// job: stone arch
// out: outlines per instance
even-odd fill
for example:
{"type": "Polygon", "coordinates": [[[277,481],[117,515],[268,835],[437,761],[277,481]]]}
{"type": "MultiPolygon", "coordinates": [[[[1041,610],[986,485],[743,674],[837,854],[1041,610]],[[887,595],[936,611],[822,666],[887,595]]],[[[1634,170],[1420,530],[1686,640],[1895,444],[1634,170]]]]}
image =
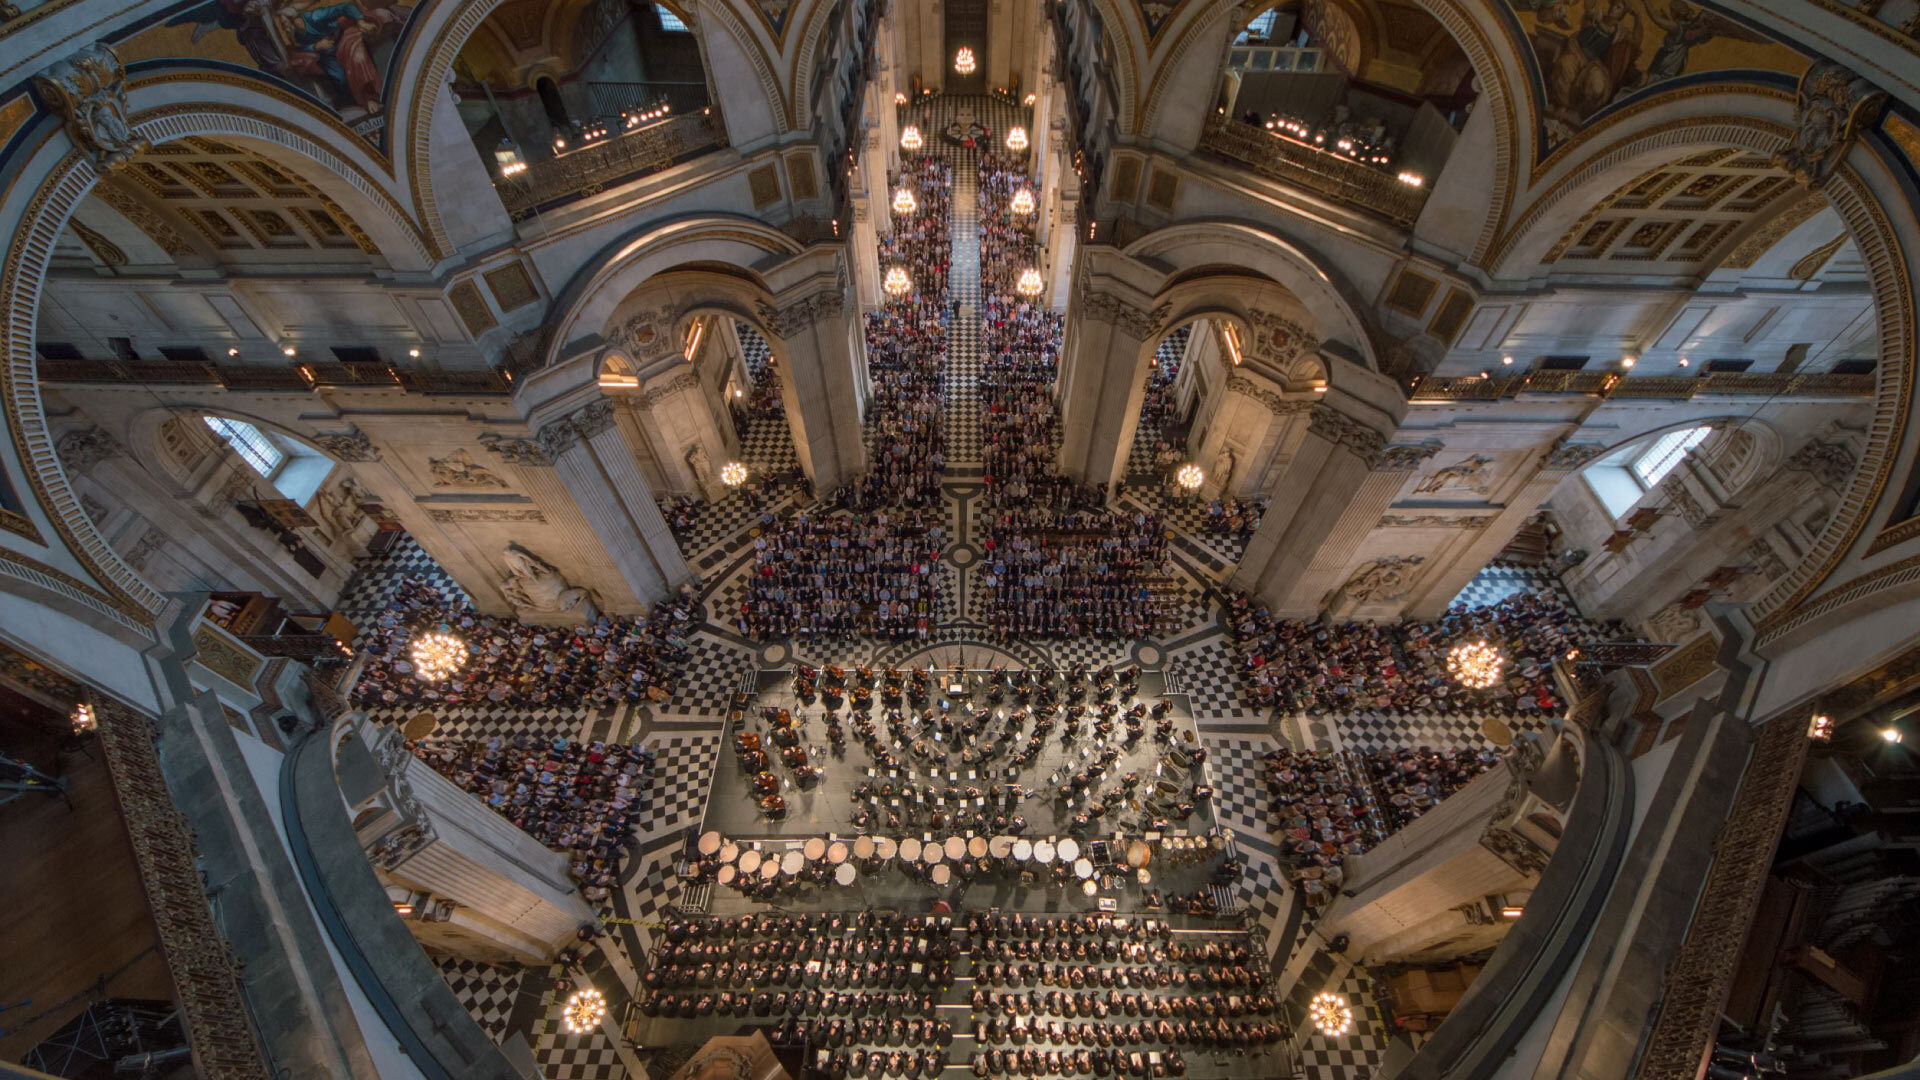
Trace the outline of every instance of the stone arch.
{"type": "MultiPolygon", "coordinates": [[[[438,97],[446,91],[456,57],[485,20],[507,0],[441,0],[415,12],[401,52],[393,58],[390,69],[400,74],[388,103],[392,136],[389,152],[396,164],[402,162],[413,208],[419,216],[428,242],[443,253],[453,247],[432,182],[434,153],[432,133],[438,97]]],[[[725,28],[740,61],[752,69],[775,135],[787,129],[779,83],[759,37],[748,28],[758,20],[744,21],[723,2],[701,8],[701,12],[725,28]]],[[[713,89],[715,61],[706,18],[688,21],[700,49],[703,68],[713,89]]],[[[718,94],[709,94],[724,119],[727,105],[718,94]]]]}
{"type": "MultiPolygon", "coordinates": [[[[189,470],[170,446],[165,430],[169,423],[202,424],[204,417],[216,417],[246,423],[258,429],[300,444],[317,455],[337,464],[340,460],[308,435],[272,419],[234,408],[217,400],[207,403],[156,405],[130,417],[120,438],[132,455],[163,479],[185,486],[189,478],[189,470]]],[[[219,437],[209,430],[204,433],[216,444],[219,437]]]]}
{"type": "MultiPolygon", "coordinates": [[[[39,140],[16,150],[14,183],[0,198],[0,218],[13,226],[0,287],[0,310],[5,312],[4,370],[0,372],[0,394],[33,498],[71,554],[120,609],[149,618],[160,611],[165,600],[113,550],[85,514],[58,460],[39,394],[35,338],[42,293],[57,238],[100,176],[93,164],[58,127],[42,125],[39,140]]],[[[193,135],[225,137],[274,150],[282,161],[289,152],[319,167],[302,173],[374,229],[376,244],[397,269],[423,269],[432,262],[427,245],[362,163],[341,157],[316,137],[319,127],[345,130],[291,99],[246,87],[221,86],[240,100],[216,107],[190,99],[198,78],[144,80],[129,92],[129,120],[136,134],[156,144],[193,135]]]]}

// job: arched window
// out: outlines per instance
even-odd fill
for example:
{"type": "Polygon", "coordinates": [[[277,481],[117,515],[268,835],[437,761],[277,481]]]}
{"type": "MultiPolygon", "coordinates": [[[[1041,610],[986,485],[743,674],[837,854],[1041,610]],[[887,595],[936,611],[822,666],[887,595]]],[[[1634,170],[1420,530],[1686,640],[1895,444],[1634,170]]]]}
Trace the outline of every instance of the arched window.
{"type": "Polygon", "coordinates": [[[1688,453],[1703,442],[1713,431],[1709,425],[1669,432],[1660,437],[1643,453],[1634,460],[1632,467],[1635,474],[1645,487],[1650,488],[1656,485],[1683,460],[1688,453]]]}
{"type": "Polygon", "coordinates": [[[311,501],[334,467],[332,460],[299,442],[263,431],[248,423],[215,416],[203,416],[205,424],[237,453],[250,468],[268,481],[281,496],[304,505],[311,501]]]}
{"type": "Polygon", "coordinates": [[[244,461],[263,477],[271,479],[288,455],[260,431],[248,423],[209,416],[204,418],[206,424],[242,457],[244,461]]]}

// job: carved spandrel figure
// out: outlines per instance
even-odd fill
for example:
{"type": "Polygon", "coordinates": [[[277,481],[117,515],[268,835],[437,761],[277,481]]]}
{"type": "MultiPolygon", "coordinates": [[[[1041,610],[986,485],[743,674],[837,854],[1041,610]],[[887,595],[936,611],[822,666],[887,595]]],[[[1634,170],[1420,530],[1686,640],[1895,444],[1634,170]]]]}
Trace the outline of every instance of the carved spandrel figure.
{"type": "Polygon", "coordinates": [[[1391,556],[1375,560],[1364,565],[1349,578],[1342,591],[1348,599],[1358,602],[1385,602],[1399,599],[1409,591],[1412,585],[1413,569],[1425,561],[1422,556],[1391,556]]]}
{"type": "Polygon", "coordinates": [[[555,567],[515,542],[504,547],[502,554],[508,573],[501,585],[503,594],[520,609],[540,613],[573,613],[582,621],[591,622],[598,618],[598,612],[587,589],[571,585],[555,567]]]}
{"type": "Polygon", "coordinates": [[[1453,490],[1482,494],[1487,494],[1491,486],[1493,458],[1476,454],[1454,464],[1437,470],[1421,481],[1414,490],[1418,493],[1436,493],[1453,490]]]}
{"type": "Polygon", "coordinates": [[[95,43],[50,66],[32,79],[38,95],[64,117],[66,133],[76,146],[90,157],[95,168],[103,172],[121,168],[137,154],[151,147],[151,142],[135,134],[128,123],[125,104],[125,72],[115,52],[104,43],[95,43]]]}
{"type": "Polygon", "coordinates": [[[333,542],[337,543],[346,538],[366,519],[359,505],[372,500],[352,477],[345,477],[337,484],[322,489],[317,500],[318,515],[333,542]]]}

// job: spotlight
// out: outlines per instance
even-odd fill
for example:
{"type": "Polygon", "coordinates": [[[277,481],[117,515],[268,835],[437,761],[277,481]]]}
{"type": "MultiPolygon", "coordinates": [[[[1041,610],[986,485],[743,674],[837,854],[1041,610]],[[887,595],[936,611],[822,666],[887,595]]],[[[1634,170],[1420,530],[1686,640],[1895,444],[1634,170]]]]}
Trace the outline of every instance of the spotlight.
{"type": "Polygon", "coordinates": [[[1403,184],[1415,188],[1421,187],[1424,183],[1424,177],[1417,173],[1407,171],[1399,172],[1397,179],[1403,184]]]}
{"type": "Polygon", "coordinates": [[[239,356],[239,349],[236,347],[229,347],[226,351],[227,356],[230,358],[234,358],[239,356]]]}
{"type": "Polygon", "coordinates": [[[1010,128],[1006,137],[1005,144],[1009,151],[1018,152],[1025,151],[1029,145],[1028,135],[1025,128],[1017,125],[1010,128]]]}
{"type": "Polygon", "coordinates": [[[957,51],[954,63],[954,70],[960,75],[971,75],[977,68],[977,63],[973,52],[970,47],[963,46],[957,51]]]}
{"type": "Polygon", "coordinates": [[[293,345],[289,344],[283,346],[281,351],[285,357],[294,357],[297,353],[297,348],[293,345]]]}
{"type": "Polygon", "coordinates": [[[1502,917],[1508,919],[1517,919],[1523,914],[1524,908],[1519,905],[1508,904],[1502,907],[1500,912],[1502,917]]]}
{"type": "Polygon", "coordinates": [[[1683,367],[1690,367],[1690,358],[1683,356],[1678,359],[1678,366],[1683,367]]]}
{"type": "Polygon", "coordinates": [[[903,149],[910,151],[918,151],[924,144],[920,131],[915,125],[907,125],[901,133],[900,144],[903,149]]]}
{"type": "Polygon", "coordinates": [[[1501,359],[1502,366],[1511,366],[1514,362],[1514,358],[1510,355],[1503,355],[1501,359]]]}
{"type": "Polygon", "coordinates": [[[1625,369],[1630,369],[1636,365],[1636,358],[1632,356],[1623,356],[1620,362],[1620,366],[1625,369]]]}
{"type": "Polygon", "coordinates": [[[1881,735],[1884,741],[1891,745],[1903,742],[1903,734],[1897,727],[1889,726],[1881,730],[1881,735]]]}
{"type": "Polygon", "coordinates": [[[1031,107],[1037,102],[1037,94],[1030,92],[1024,97],[1024,105],[1031,107]]]}
{"type": "Polygon", "coordinates": [[[908,100],[907,95],[903,92],[896,92],[895,99],[896,106],[904,106],[908,104],[908,100]]]}
{"type": "Polygon", "coordinates": [[[407,353],[408,357],[415,359],[419,358],[421,354],[421,350],[417,347],[411,347],[407,353]]]}

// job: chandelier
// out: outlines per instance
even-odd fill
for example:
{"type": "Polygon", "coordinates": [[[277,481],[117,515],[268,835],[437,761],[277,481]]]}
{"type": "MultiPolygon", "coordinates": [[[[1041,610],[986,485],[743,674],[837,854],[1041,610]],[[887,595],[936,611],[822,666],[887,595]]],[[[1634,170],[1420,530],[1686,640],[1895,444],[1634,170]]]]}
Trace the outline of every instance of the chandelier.
{"type": "Polygon", "coordinates": [[[908,100],[907,95],[903,92],[896,92],[895,99],[896,106],[904,106],[908,104],[908,100]]]}
{"type": "Polygon", "coordinates": [[[748,476],[748,471],[745,465],[737,461],[729,461],[720,469],[720,477],[724,484],[730,487],[737,487],[745,482],[748,476]]]}
{"type": "Polygon", "coordinates": [[[1204,482],[1204,472],[1197,464],[1189,462],[1181,466],[1176,474],[1176,481],[1183,488],[1190,492],[1198,490],[1204,482]]]}
{"type": "Polygon", "coordinates": [[[1044,284],[1039,271],[1035,268],[1027,268],[1021,272],[1016,285],[1016,290],[1021,296],[1032,297],[1038,296],[1044,289],[1044,284]]]}
{"type": "Polygon", "coordinates": [[[890,296],[899,297],[906,295],[912,289],[912,283],[904,267],[897,266],[889,268],[886,272],[883,283],[883,288],[890,296]]]}
{"type": "Polygon", "coordinates": [[[1010,201],[1009,208],[1014,214],[1025,215],[1032,214],[1036,208],[1036,202],[1031,190],[1023,188],[1015,193],[1010,201]]]}
{"type": "Polygon", "coordinates": [[[1029,145],[1028,134],[1022,126],[1012,126],[1008,132],[1005,142],[1007,149],[1014,152],[1021,152],[1026,150],[1029,145]]]}
{"type": "Polygon", "coordinates": [[[917,210],[917,202],[911,191],[905,187],[900,187],[894,194],[891,205],[894,213],[903,215],[912,214],[917,210]]]}
{"type": "Polygon", "coordinates": [[[1316,1029],[1322,1036],[1337,1037],[1347,1035],[1353,1029],[1353,1015],[1350,1005],[1342,996],[1329,992],[1321,992],[1311,999],[1308,1010],[1309,1016],[1316,1029]]]}
{"type": "Polygon", "coordinates": [[[417,677],[426,681],[440,681],[450,676],[465,664],[469,655],[467,645],[453,634],[437,631],[414,637],[409,652],[417,677]]]}
{"type": "Polygon", "coordinates": [[[603,995],[596,989],[584,988],[571,995],[565,1005],[563,1016],[569,1033],[578,1035],[589,1033],[598,1027],[606,1015],[607,1007],[603,995]]]}
{"type": "Polygon", "coordinates": [[[97,720],[90,704],[83,702],[76,705],[71,718],[72,729],[76,735],[84,735],[97,729],[97,720]]]}
{"type": "Polygon", "coordinates": [[[1502,653],[1484,640],[1456,645],[1448,652],[1447,665],[1449,673],[1456,681],[1469,688],[1484,689],[1492,686],[1499,680],[1506,661],[1502,653]]]}
{"type": "Polygon", "coordinates": [[[923,145],[923,140],[919,129],[914,125],[908,125],[903,129],[900,139],[900,144],[903,149],[910,151],[918,151],[923,145]]]}
{"type": "Polygon", "coordinates": [[[954,70],[961,75],[970,75],[976,70],[977,66],[974,54],[970,47],[962,46],[957,52],[954,63],[954,70]]]}

